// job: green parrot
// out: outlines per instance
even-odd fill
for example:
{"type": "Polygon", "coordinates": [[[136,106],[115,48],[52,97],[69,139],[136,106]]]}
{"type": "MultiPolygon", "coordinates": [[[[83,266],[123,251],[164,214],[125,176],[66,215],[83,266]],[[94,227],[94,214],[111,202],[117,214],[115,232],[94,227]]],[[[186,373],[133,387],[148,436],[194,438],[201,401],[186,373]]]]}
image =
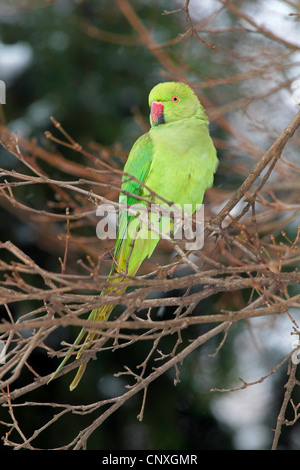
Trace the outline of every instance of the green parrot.
{"type": "MultiPolygon", "coordinates": [[[[208,119],[204,110],[193,90],[186,84],[178,82],[164,82],[156,85],[149,94],[150,117],[151,128],[148,133],[141,136],[133,145],[124,168],[119,203],[131,206],[138,204],[142,207],[150,203],[161,204],[164,200],[184,209],[184,205],[190,205],[192,214],[195,210],[197,204],[201,204],[206,190],[213,185],[213,177],[218,164],[215,148],[209,134],[208,119]]],[[[151,225],[143,223],[138,216],[121,209],[118,221],[118,230],[114,253],[114,260],[110,275],[107,281],[108,287],[104,288],[100,295],[105,295],[112,291],[119,294],[127,290],[121,285],[127,276],[134,276],[145,258],[151,256],[163,232],[167,216],[154,216],[151,225]]],[[[75,359],[79,359],[86,349],[91,348],[91,342],[100,336],[97,332],[86,332],[83,327],[73,345],[82,345],[75,359]]],[[[87,319],[95,321],[106,321],[113,309],[114,305],[106,305],[92,311],[87,319]]],[[[69,390],[73,390],[77,386],[85,370],[86,362],[78,367],[79,368],[69,390]]],[[[50,380],[55,376],[75,350],[71,348],[50,380]]]]}

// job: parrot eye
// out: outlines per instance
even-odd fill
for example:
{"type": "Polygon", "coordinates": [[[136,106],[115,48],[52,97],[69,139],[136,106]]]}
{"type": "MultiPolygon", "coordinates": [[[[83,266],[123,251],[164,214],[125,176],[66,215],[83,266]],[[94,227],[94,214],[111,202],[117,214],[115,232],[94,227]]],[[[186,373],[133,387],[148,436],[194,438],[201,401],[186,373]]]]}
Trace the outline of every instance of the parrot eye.
{"type": "Polygon", "coordinates": [[[178,96],[174,95],[173,95],[171,99],[172,102],[177,103],[179,100],[178,96]]]}

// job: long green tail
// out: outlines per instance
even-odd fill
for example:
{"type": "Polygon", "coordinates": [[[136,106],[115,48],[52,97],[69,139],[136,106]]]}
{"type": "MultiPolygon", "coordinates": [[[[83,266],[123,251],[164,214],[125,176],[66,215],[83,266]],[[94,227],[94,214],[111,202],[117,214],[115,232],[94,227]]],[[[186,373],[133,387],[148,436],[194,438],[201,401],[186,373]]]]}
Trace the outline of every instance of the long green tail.
{"type": "MultiPolygon", "coordinates": [[[[92,341],[96,339],[100,336],[97,332],[87,332],[83,327],[73,344],[76,346],[83,342],[83,344],[76,356],[76,360],[80,358],[85,350],[89,349],[92,345],[92,341]]],[[[95,321],[104,321],[108,319],[115,305],[106,305],[99,308],[93,309],[88,318],[88,320],[95,321]]],[[[87,362],[79,366],[78,370],[74,379],[70,385],[70,391],[74,390],[79,383],[84,373],[87,363],[87,362]]],[[[49,379],[48,383],[54,378],[63,367],[71,356],[75,349],[76,348],[72,347],[67,351],[66,355],[58,367],[49,379]]],[[[112,278],[110,282],[120,282],[120,279],[116,279],[112,278]]],[[[118,290],[118,293],[124,292],[127,288],[122,288],[118,290]]],[[[113,289],[114,288],[106,289],[106,293],[107,292],[113,289]]],[[[105,295],[104,290],[100,295],[105,295]]]]}
{"type": "MultiPolygon", "coordinates": [[[[89,319],[93,321],[104,321],[108,319],[115,305],[106,305],[106,306],[93,310],[89,316],[88,320],[89,319]]],[[[76,359],[79,359],[83,353],[83,351],[90,348],[93,340],[99,337],[98,333],[88,332],[83,345],[76,356],[76,359]]],[[[75,377],[70,385],[70,391],[74,390],[77,386],[81,379],[84,373],[87,363],[87,362],[79,366],[78,370],[75,377]]],[[[73,345],[80,344],[80,343],[85,333],[85,329],[82,329],[75,341],[73,345]]],[[[63,366],[66,361],[68,357],[67,355],[61,366],[63,366]]]]}
{"type": "MultiPolygon", "coordinates": [[[[104,296],[113,290],[119,294],[125,292],[126,287],[122,287],[122,281],[126,281],[128,275],[134,276],[145,258],[151,256],[160,237],[155,234],[155,236],[149,232],[146,225],[144,229],[144,234],[148,232],[148,237],[142,237],[143,232],[139,230],[139,236],[135,239],[128,237],[125,239],[118,239],[116,245],[116,252],[115,250],[116,261],[113,266],[108,281],[110,286],[104,288],[100,295],[104,296]],[[115,286],[119,283],[120,287],[115,286]]],[[[97,332],[88,332],[82,328],[73,345],[76,346],[83,343],[77,354],[76,359],[80,358],[84,351],[92,347],[92,341],[96,339],[100,336],[97,332]]],[[[106,305],[95,309],[89,315],[88,320],[97,321],[104,321],[108,319],[115,305],[106,305]]],[[[70,386],[71,391],[75,389],[82,378],[87,362],[79,366],[77,373],[70,386]]],[[[75,347],[71,347],[67,352],[66,355],[56,370],[49,379],[48,383],[53,379],[66,363],[74,351],[75,347]]],[[[137,219],[133,218],[132,222],[138,229],[140,223],[137,219]]]]}

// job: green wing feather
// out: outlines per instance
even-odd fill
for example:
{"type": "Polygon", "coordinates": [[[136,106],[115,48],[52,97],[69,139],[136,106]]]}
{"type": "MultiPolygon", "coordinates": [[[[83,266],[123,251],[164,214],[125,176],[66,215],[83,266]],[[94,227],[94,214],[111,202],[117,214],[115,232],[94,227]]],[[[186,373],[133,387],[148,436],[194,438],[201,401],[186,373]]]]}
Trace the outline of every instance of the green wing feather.
{"type": "MultiPolygon", "coordinates": [[[[122,179],[121,193],[119,199],[119,203],[130,205],[144,203],[139,199],[133,196],[142,196],[143,186],[141,183],[144,183],[147,178],[153,159],[153,144],[149,134],[149,133],[143,135],[136,141],[131,150],[124,168],[124,175],[122,179]]],[[[128,226],[136,218],[125,210],[121,210],[119,215],[118,224],[118,232],[115,246],[114,255],[119,267],[125,269],[124,263],[125,257],[129,254],[130,244],[132,240],[128,235],[128,226]]],[[[115,270],[119,270],[114,262],[111,274],[113,274],[115,270]]]]}
{"type": "MultiPolygon", "coordinates": [[[[153,144],[149,133],[146,133],[139,138],[134,144],[130,152],[124,168],[124,175],[122,179],[121,193],[119,198],[119,202],[124,202],[126,195],[124,191],[140,196],[142,191],[143,186],[139,183],[145,181],[149,172],[150,167],[153,160],[153,144]],[[134,177],[134,179],[130,177],[134,177]]],[[[132,196],[127,196],[127,203],[134,204],[140,200],[132,196]]]]}

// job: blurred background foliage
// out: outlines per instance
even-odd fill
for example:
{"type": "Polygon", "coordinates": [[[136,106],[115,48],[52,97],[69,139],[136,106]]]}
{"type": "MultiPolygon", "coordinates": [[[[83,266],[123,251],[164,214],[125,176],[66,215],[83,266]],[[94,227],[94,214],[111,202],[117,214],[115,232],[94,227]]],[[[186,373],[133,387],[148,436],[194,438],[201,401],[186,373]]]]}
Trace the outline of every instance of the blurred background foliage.
{"type": "MultiPolygon", "coordinates": [[[[44,131],[55,132],[49,116],[54,116],[78,143],[99,155],[107,149],[112,152],[115,164],[122,168],[128,151],[135,140],[148,126],[148,92],[159,81],[176,78],[143,43],[114,0],[40,0],[4,1],[0,4],[0,77],[7,85],[6,105],[2,109],[9,129],[25,139],[32,139],[45,149],[61,151],[66,159],[89,166],[90,162],[74,152],[57,146],[45,138],[44,131]]],[[[208,356],[219,346],[216,340],[188,358],[180,368],[180,383],[174,388],[172,374],[166,374],[149,387],[144,419],[141,423],[136,419],[141,405],[141,395],[134,397],[109,418],[89,439],[88,449],[215,449],[268,448],[272,440],[272,431],[281,402],[286,375],[284,370],[265,388],[235,392],[235,398],[209,392],[212,387],[227,388],[238,382],[241,366],[251,375],[258,359],[253,351],[244,352],[240,342],[250,334],[245,326],[235,325],[237,336],[231,335],[224,344],[222,354],[212,358],[208,356]]],[[[255,55],[261,50],[269,53],[262,57],[261,69],[279,53],[285,53],[286,61],[297,63],[296,50],[289,50],[264,35],[248,34],[242,28],[240,19],[216,0],[205,2],[190,0],[190,15],[195,24],[202,21],[208,32],[199,35],[216,48],[209,47],[195,35],[184,38],[180,37],[190,26],[184,11],[166,15],[161,13],[184,7],[185,1],[160,1],[129,0],[137,15],[159,44],[171,44],[164,50],[174,65],[191,81],[199,84],[220,79],[220,85],[198,88],[210,104],[211,132],[216,142],[220,164],[215,186],[221,190],[237,188],[251,167],[246,150],[216,117],[226,113],[233,129],[245,130],[245,139],[262,150],[270,141],[270,136],[258,129],[256,133],[251,126],[261,124],[271,125],[275,103],[271,110],[261,105],[270,97],[262,97],[256,123],[249,124],[249,110],[241,110],[238,103],[259,89],[258,80],[268,84],[279,77],[254,76],[256,81],[225,80],[236,74],[251,72],[255,55]],[[215,29],[224,29],[222,34],[209,33],[212,21],[215,29]],[[225,144],[235,141],[231,147],[225,144]]],[[[144,356],[148,346],[141,342],[135,351],[127,349],[104,353],[95,361],[91,361],[81,386],[70,394],[68,390],[69,375],[31,393],[31,401],[88,403],[119,394],[126,383],[110,373],[124,362],[130,364],[130,354],[144,356]]],[[[0,201],[1,241],[12,240],[39,264],[54,270],[60,270],[58,256],[63,256],[64,243],[55,237],[49,242],[44,232],[26,222],[17,211],[0,201]]],[[[72,415],[65,423],[58,422],[34,442],[37,447],[50,448],[57,445],[57,436],[61,436],[60,443],[69,442],[79,426],[77,415],[72,415]]],[[[42,408],[20,408],[16,412],[25,434],[44,424],[49,411],[42,408]]],[[[42,375],[49,373],[56,367],[56,360],[50,360],[43,351],[35,350],[28,363],[42,375]]],[[[269,14],[265,12],[267,1],[260,0],[249,2],[240,0],[232,3],[262,20],[269,20],[269,14]]],[[[42,207],[51,196],[45,187],[36,187],[34,192],[22,194],[35,206],[42,207]]],[[[285,430],[283,446],[287,448],[299,448],[299,426],[285,430]]],[[[281,18],[285,27],[288,13],[295,11],[291,2],[277,1],[276,26],[281,18]]],[[[290,100],[279,116],[273,132],[283,128],[295,111],[290,100]]],[[[58,348],[63,339],[71,342],[77,332],[70,328],[52,338],[52,346],[58,348]]],[[[4,150],[0,148],[0,166],[17,168],[20,163],[4,150]]],[[[214,296],[214,304],[206,302],[194,313],[218,312],[222,296],[214,296]]],[[[54,178],[60,179],[62,172],[41,161],[40,165],[54,178]]],[[[275,354],[272,348],[264,356],[265,363],[258,366],[263,371],[275,363],[269,359],[275,354]]],[[[295,69],[290,68],[281,72],[287,82],[297,76],[295,69]]],[[[30,306],[17,304],[11,307],[16,318],[30,306]]],[[[68,268],[75,270],[80,268],[71,262],[81,257],[81,252],[73,252],[68,268]]],[[[194,334],[202,333],[206,327],[194,327],[194,334]]],[[[17,384],[26,383],[25,371],[17,384]]],[[[294,29],[295,18],[289,17],[290,23],[294,29]]],[[[279,87],[283,97],[287,87],[279,87]]],[[[170,308],[164,318],[173,315],[170,308]]]]}

